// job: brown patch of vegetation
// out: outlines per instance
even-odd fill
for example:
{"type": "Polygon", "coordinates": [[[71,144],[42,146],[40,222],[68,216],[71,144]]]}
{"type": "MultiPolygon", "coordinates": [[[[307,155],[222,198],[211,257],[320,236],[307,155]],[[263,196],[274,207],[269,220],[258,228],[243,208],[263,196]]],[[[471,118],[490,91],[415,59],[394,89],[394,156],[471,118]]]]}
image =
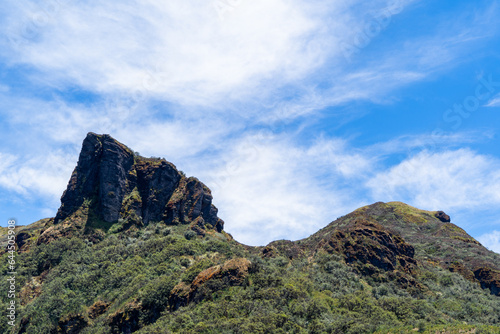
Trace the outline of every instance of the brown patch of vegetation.
{"type": "Polygon", "coordinates": [[[110,305],[111,304],[106,302],[99,300],[94,303],[94,304],[90,306],[87,312],[90,319],[95,319],[106,312],[108,309],[110,305]]]}
{"type": "Polygon", "coordinates": [[[170,300],[170,307],[174,310],[191,302],[199,302],[213,292],[231,286],[235,286],[242,285],[248,273],[251,262],[245,258],[235,258],[225,262],[223,265],[214,266],[200,272],[195,278],[190,285],[182,282],[175,286],[171,293],[170,300]]]}
{"type": "Polygon", "coordinates": [[[109,316],[108,320],[111,328],[111,333],[132,333],[140,328],[139,319],[141,309],[142,305],[136,301],[125,304],[123,309],[119,310],[113,314],[109,316]]]}
{"type": "Polygon", "coordinates": [[[85,318],[80,314],[74,314],[63,317],[59,320],[57,329],[57,333],[66,334],[76,334],[81,332],[88,324],[85,318]]]}
{"type": "Polygon", "coordinates": [[[25,306],[39,296],[42,292],[42,276],[36,276],[31,278],[21,289],[19,294],[20,302],[21,305],[25,306]]]}

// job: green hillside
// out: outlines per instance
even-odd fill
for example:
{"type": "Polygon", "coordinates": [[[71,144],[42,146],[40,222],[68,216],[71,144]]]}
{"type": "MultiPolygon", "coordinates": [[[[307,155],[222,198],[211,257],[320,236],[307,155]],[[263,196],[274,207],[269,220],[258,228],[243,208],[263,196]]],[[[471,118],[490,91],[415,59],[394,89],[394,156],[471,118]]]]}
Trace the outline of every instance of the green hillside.
{"type": "MultiPolygon", "coordinates": [[[[308,238],[296,241],[278,240],[264,247],[251,247],[239,243],[223,230],[224,222],[218,218],[209,189],[195,178],[188,178],[173,165],[161,159],[144,159],[108,136],[88,134],[80,158],[62,200],[61,208],[55,218],[45,219],[17,230],[16,289],[18,293],[15,326],[0,321],[1,333],[264,333],[500,333],[500,255],[490,252],[452,222],[446,213],[420,210],[399,202],[379,203],[364,207],[339,218],[308,238]]],[[[8,254],[5,250],[6,236],[3,231],[0,240],[2,245],[0,286],[3,292],[8,290],[8,254]]],[[[9,299],[2,293],[1,308],[6,311],[9,299]]]]}

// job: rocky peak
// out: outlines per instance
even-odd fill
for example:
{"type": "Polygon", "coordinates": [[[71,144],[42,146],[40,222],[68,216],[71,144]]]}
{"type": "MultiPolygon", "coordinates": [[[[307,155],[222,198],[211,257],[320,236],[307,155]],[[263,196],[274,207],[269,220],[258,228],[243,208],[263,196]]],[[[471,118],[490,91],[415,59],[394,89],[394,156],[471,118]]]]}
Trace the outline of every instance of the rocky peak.
{"type": "Polygon", "coordinates": [[[94,133],[89,133],[83,142],[82,148],[77,165],[72,175],[67,188],[61,199],[61,206],[56,216],[55,221],[56,224],[67,218],[83,204],[85,200],[95,200],[101,217],[104,221],[109,222],[117,221],[119,218],[120,207],[123,199],[128,189],[128,174],[134,165],[134,155],[131,150],[108,135],[98,135],[94,133]]]}
{"type": "Polygon", "coordinates": [[[125,229],[133,225],[140,226],[155,222],[163,222],[170,225],[183,224],[191,224],[192,229],[200,235],[208,228],[221,232],[223,228],[223,221],[217,217],[217,209],[212,203],[211,190],[193,176],[188,178],[172,164],[163,159],[142,157],[108,135],[89,133],[84,140],[77,165],[73,172],[67,187],[61,199],[61,205],[55,218],[53,230],[59,230],[71,228],[87,229],[98,226],[106,228],[118,223],[118,229],[125,229]]]}

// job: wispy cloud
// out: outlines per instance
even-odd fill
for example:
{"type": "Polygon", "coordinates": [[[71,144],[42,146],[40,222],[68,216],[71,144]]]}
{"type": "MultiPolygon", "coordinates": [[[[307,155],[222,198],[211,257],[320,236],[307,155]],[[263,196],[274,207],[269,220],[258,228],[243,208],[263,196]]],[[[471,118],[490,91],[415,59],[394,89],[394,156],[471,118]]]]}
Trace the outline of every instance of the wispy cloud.
{"type": "Polygon", "coordinates": [[[245,1],[221,18],[214,2],[203,2],[188,1],[178,4],[150,1],[129,0],[118,4],[108,4],[100,2],[68,3],[46,17],[43,24],[31,23],[36,31],[36,38],[19,38],[16,34],[23,34],[27,20],[31,20],[44,11],[34,3],[31,9],[19,10],[20,4],[8,2],[6,12],[24,12],[24,20],[9,21],[6,30],[12,35],[11,42],[20,40],[25,43],[4,44],[2,53],[13,62],[29,64],[42,71],[50,83],[60,85],[71,81],[91,90],[107,93],[117,91],[133,92],[138,90],[150,95],[187,104],[209,104],[226,98],[237,99],[246,97],[262,85],[267,86],[271,77],[274,85],[298,79],[321,64],[321,48],[311,49],[317,38],[323,38],[321,22],[312,19],[309,6],[299,2],[275,1],[271,3],[264,1],[245,1]]]}
{"type": "Polygon", "coordinates": [[[491,140],[494,136],[494,131],[468,131],[470,132],[441,133],[436,133],[413,135],[406,135],[393,138],[387,141],[373,144],[366,148],[365,153],[382,158],[396,154],[402,154],[406,157],[411,156],[425,150],[432,151],[457,148],[467,144],[477,143],[491,140]]]}
{"type": "Polygon", "coordinates": [[[485,106],[488,107],[499,107],[500,105],[500,94],[498,94],[489,101],[488,102],[485,106]]]}
{"type": "Polygon", "coordinates": [[[78,3],[70,1],[50,11],[35,3],[23,7],[14,1],[7,1],[5,14],[19,19],[6,19],[7,38],[0,53],[11,63],[28,64],[39,70],[44,83],[61,87],[70,83],[98,93],[113,94],[119,93],[142,98],[152,97],[184,105],[210,106],[245,115],[258,113],[263,122],[300,117],[333,106],[359,100],[387,101],[387,92],[425,78],[431,73],[457,60],[471,41],[478,36],[479,18],[458,31],[443,29],[428,36],[396,41],[393,49],[382,51],[364,68],[354,68],[346,62],[342,43],[353,42],[378,18],[397,15],[417,1],[397,1],[388,5],[386,1],[374,1],[369,5],[346,1],[330,2],[242,1],[220,13],[216,2],[198,3],[187,1],[181,5],[129,0],[116,5],[96,2],[78,3]]]}
{"type": "MultiPolygon", "coordinates": [[[[390,23],[391,18],[418,1],[374,1],[369,4],[345,1],[329,2],[319,0],[307,3],[302,1],[240,1],[221,11],[216,1],[201,4],[189,0],[181,4],[167,4],[156,1],[127,0],[116,5],[93,1],[83,3],[70,1],[48,8],[32,1],[26,6],[10,0],[5,3],[6,34],[0,53],[10,64],[27,64],[41,72],[40,78],[47,84],[63,87],[69,83],[100,93],[121,93],[150,96],[185,105],[219,106],[232,109],[228,102],[260,100],[264,105],[277,101],[276,95],[295,94],[291,106],[270,111],[285,117],[300,116],[319,109],[356,100],[385,101],[387,92],[425,78],[431,74],[457,64],[470,44],[485,37],[485,24],[491,33],[494,10],[492,6],[474,14],[460,15],[443,21],[442,27],[425,36],[396,40],[391,48],[374,52],[372,57],[363,57],[368,66],[355,68],[346,62],[342,44],[355,42],[361,33],[376,38],[368,29],[380,16],[390,23]],[[314,88],[320,82],[322,89],[314,88]],[[463,21],[469,22],[464,29],[463,21]]],[[[244,108],[244,113],[251,112],[252,108],[244,108]]]]}
{"type": "Polygon", "coordinates": [[[473,209],[500,204],[500,160],[495,158],[478,154],[468,149],[451,150],[438,153],[423,151],[393,167],[386,171],[382,171],[367,183],[368,188],[372,191],[373,197],[384,201],[399,200],[405,201],[419,207],[431,209],[473,209]]]}
{"type": "Polygon", "coordinates": [[[0,176],[0,185],[1,187],[29,197],[36,195],[48,196],[48,202],[54,205],[66,187],[67,181],[62,176],[69,176],[74,167],[69,162],[68,156],[60,151],[42,156],[37,156],[27,161],[23,159],[27,157],[17,157],[0,153],[0,159],[5,160],[0,167],[1,171],[0,176]]]}
{"type": "Polygon", "coordinates": [[[493,232],[484,234],[477,238],[480,243],[484,246],[488,248],[488,249],[500,254],[500,231],[491,231],[493,232]]]}
{"type": "MultiPolygon", "coordinates": [[[[1,54],[12,64],[28,64],[40,71],[44,83],[60,87],[71,83],[99,93],[124,93],[150,96],[186,105],[226,105],[228,101],[254,101],[256,97],[265,103],[275,100],[275,94],[286,87],[282,94],[292,86],[296,92],[310,89],[296,83],[313,76],[327,62],[332,69],[344,62],[340,41],[356,39],[356,32],[364,28],[368,15],[375,16],[390,10],[399,12],[412,1],[398,1],[398,8],[388,8],[385,0],[375,1],[369,5],[357,6],[357,2],[338,1],[334,2],[316,1],[307,3],[300,1],[242,1],[221,16],[215,2],[185,2],[181,5],[160,3],[156,1],[141,1],[130,0],[117,4],[94,2],[78,3],[70,1],[50,11],[35,3],[25,7],[13,1],[7,1],[5,10],[7,39],[3,41],[1,54]]],[[[337,102],[345,92],[337,92],[332,100],[337,102]]],[[[325,101],[317,106],[325,107],[325,101]]],[[[334,70],[330,75],[337,76],[334,70]]]]}
{"type": "Polygon", "coordinates": [[[366,204],[360,199],[354,199],[354,193],[346,184],[346,178],[356,178],[364,174],[370,167],[370,162],[359,154],[348,152],[348,147],[341,140],[333,141],[320,140],[307,148],[291,144],[292,138],[285,136],[267,135],[258,133],[239,140],[231,149],[220,156],[222,162],[212,169],[205,170],[201,173],[214,193],[215,203],[221,208],[220,214],[228,223],[228,227],[237,239],[250,244],[263,243],[282,238],[300,238],[312,233],[329,221],[361,204],[366,204]]]}

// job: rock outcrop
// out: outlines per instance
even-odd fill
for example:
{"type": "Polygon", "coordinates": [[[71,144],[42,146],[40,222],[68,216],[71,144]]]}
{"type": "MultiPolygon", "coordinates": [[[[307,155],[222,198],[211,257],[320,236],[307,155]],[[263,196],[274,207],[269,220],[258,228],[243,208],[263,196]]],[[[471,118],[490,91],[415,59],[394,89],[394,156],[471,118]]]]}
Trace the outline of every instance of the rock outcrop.
{"type": "Polygon", "coordinates": [[[66,334],[76,334],[81,332],[88,324],[86,320],[82,314],[71,314],[59,320],[57,329],[57,333],[66,334]]]}
{"type": "Polygon", "coordinates": [[[474,274],[476,278],[484,289],[490,289],[491,293],[500,296],[500,270],[494,270],[490,268],[482,267],[475,269],[474,274]]]}
{"type": "Polygon", "coordinates": [[[442,222],[449,222],[451,221],[450,216],[445,213],[446,212],[441,211],[437,211],[435,215],[435,217],[439,219],[442,222]]]}
{"type": "Polygon", "coordinates": [[[320,246],[330,252],[334,251],[343,255],[345,259],[346,263],[360,262],[366,264],[368,263],[380,269],[387,271],[392,271],[397,268],[409,273],[416,264],[414,248],[398,235],[390,232],[381,225],[367,220],[359,219],[353,225],[345,229],[338,230],[327,239],[320,243],[320,246]]]}
{"type": "Polygon", "coordinates": [[[246,276],[248,275],[251,262],[245,258],[235,258],[225,262],[223,265],[214,266],[200,272],[190,284],[182,282],[175,286],[169,299],[170,309],[175,310],[192,302],[200,302],[209,296],[214,292],[225,288],[229,286],[238,286],[243,284],[246,276]]]}
{"type": "MultiPolygon", "coordinates": [[[[461,274],[465,278],[480,285],[485,289],[489,289],[492,294],[500,295],[500,269],[499,256],[489,251],[457,225],[451,223],[450,217],[442,211],[431,211],[421,210],[400,202],[378,202],[358,209],[334,221],[321,230],[307,238],[295,242],[304,250],[324,250],[341,255],[346,263],[355,266],[361,271],[369,269],[358,264],[367,264],[386,272],[399,271],[408,279],[416,272],[422,262],[437,264],[444,269],[461,274]]],[[[264,257],[271,257],[281,253],[272,243],[262,250],[264,257]]],[[[414,286],[410,283],[402,285],[414,286]]],[[[368,270],[368,275],[373,274],[368,270]]]]}
{"type": "Polygon", "coordinates": [[[136,301],[133,301],[126,304],[123,309],[121,309],[109,316],[108,321],[111,329],[111,333],[115,334],[124,333],[132,333],[136,331],[140,328],[139,319],[141,309],[142,305],[136,301]]]}
{"type": "Polygon", "coordinates": [[[48,242],[62,236],[68,236],[79,232],[90,233],[98,229],[107,229],[114,224],[118,224],[117,228],[122,230],[134,226],[148,225],[152,222],[163,222],[170,225],[196,223],[197,234],[202,234],[200,230],[212,229],[222,233],[224,222],[217,217],[217,208],[213,205],[210,189],[194,177],[187,177],[171,163],[159,158],[143,158],[108,135],[99,135],[89,132],[83,143],[77,166],[71,176],[68,186],[61,199],[61,204],[54,221],[54,225],[48,228],[40,238],[39,243],[48,242]]]}
{"type": "Polygon", "coordinates": [[[55,218],[55,224],[59,223],[79,209],[85,200],[94,200],[100,217],[107,222],[118,221],[122,201],[129,187],[128,182],[128,175],[134,164],[134,155],[132,151],[106,134],[101,136],[89,132],[83,143],[77,166],[72,175],[67,188],[61,199],[61,205],[55,218]]]}

